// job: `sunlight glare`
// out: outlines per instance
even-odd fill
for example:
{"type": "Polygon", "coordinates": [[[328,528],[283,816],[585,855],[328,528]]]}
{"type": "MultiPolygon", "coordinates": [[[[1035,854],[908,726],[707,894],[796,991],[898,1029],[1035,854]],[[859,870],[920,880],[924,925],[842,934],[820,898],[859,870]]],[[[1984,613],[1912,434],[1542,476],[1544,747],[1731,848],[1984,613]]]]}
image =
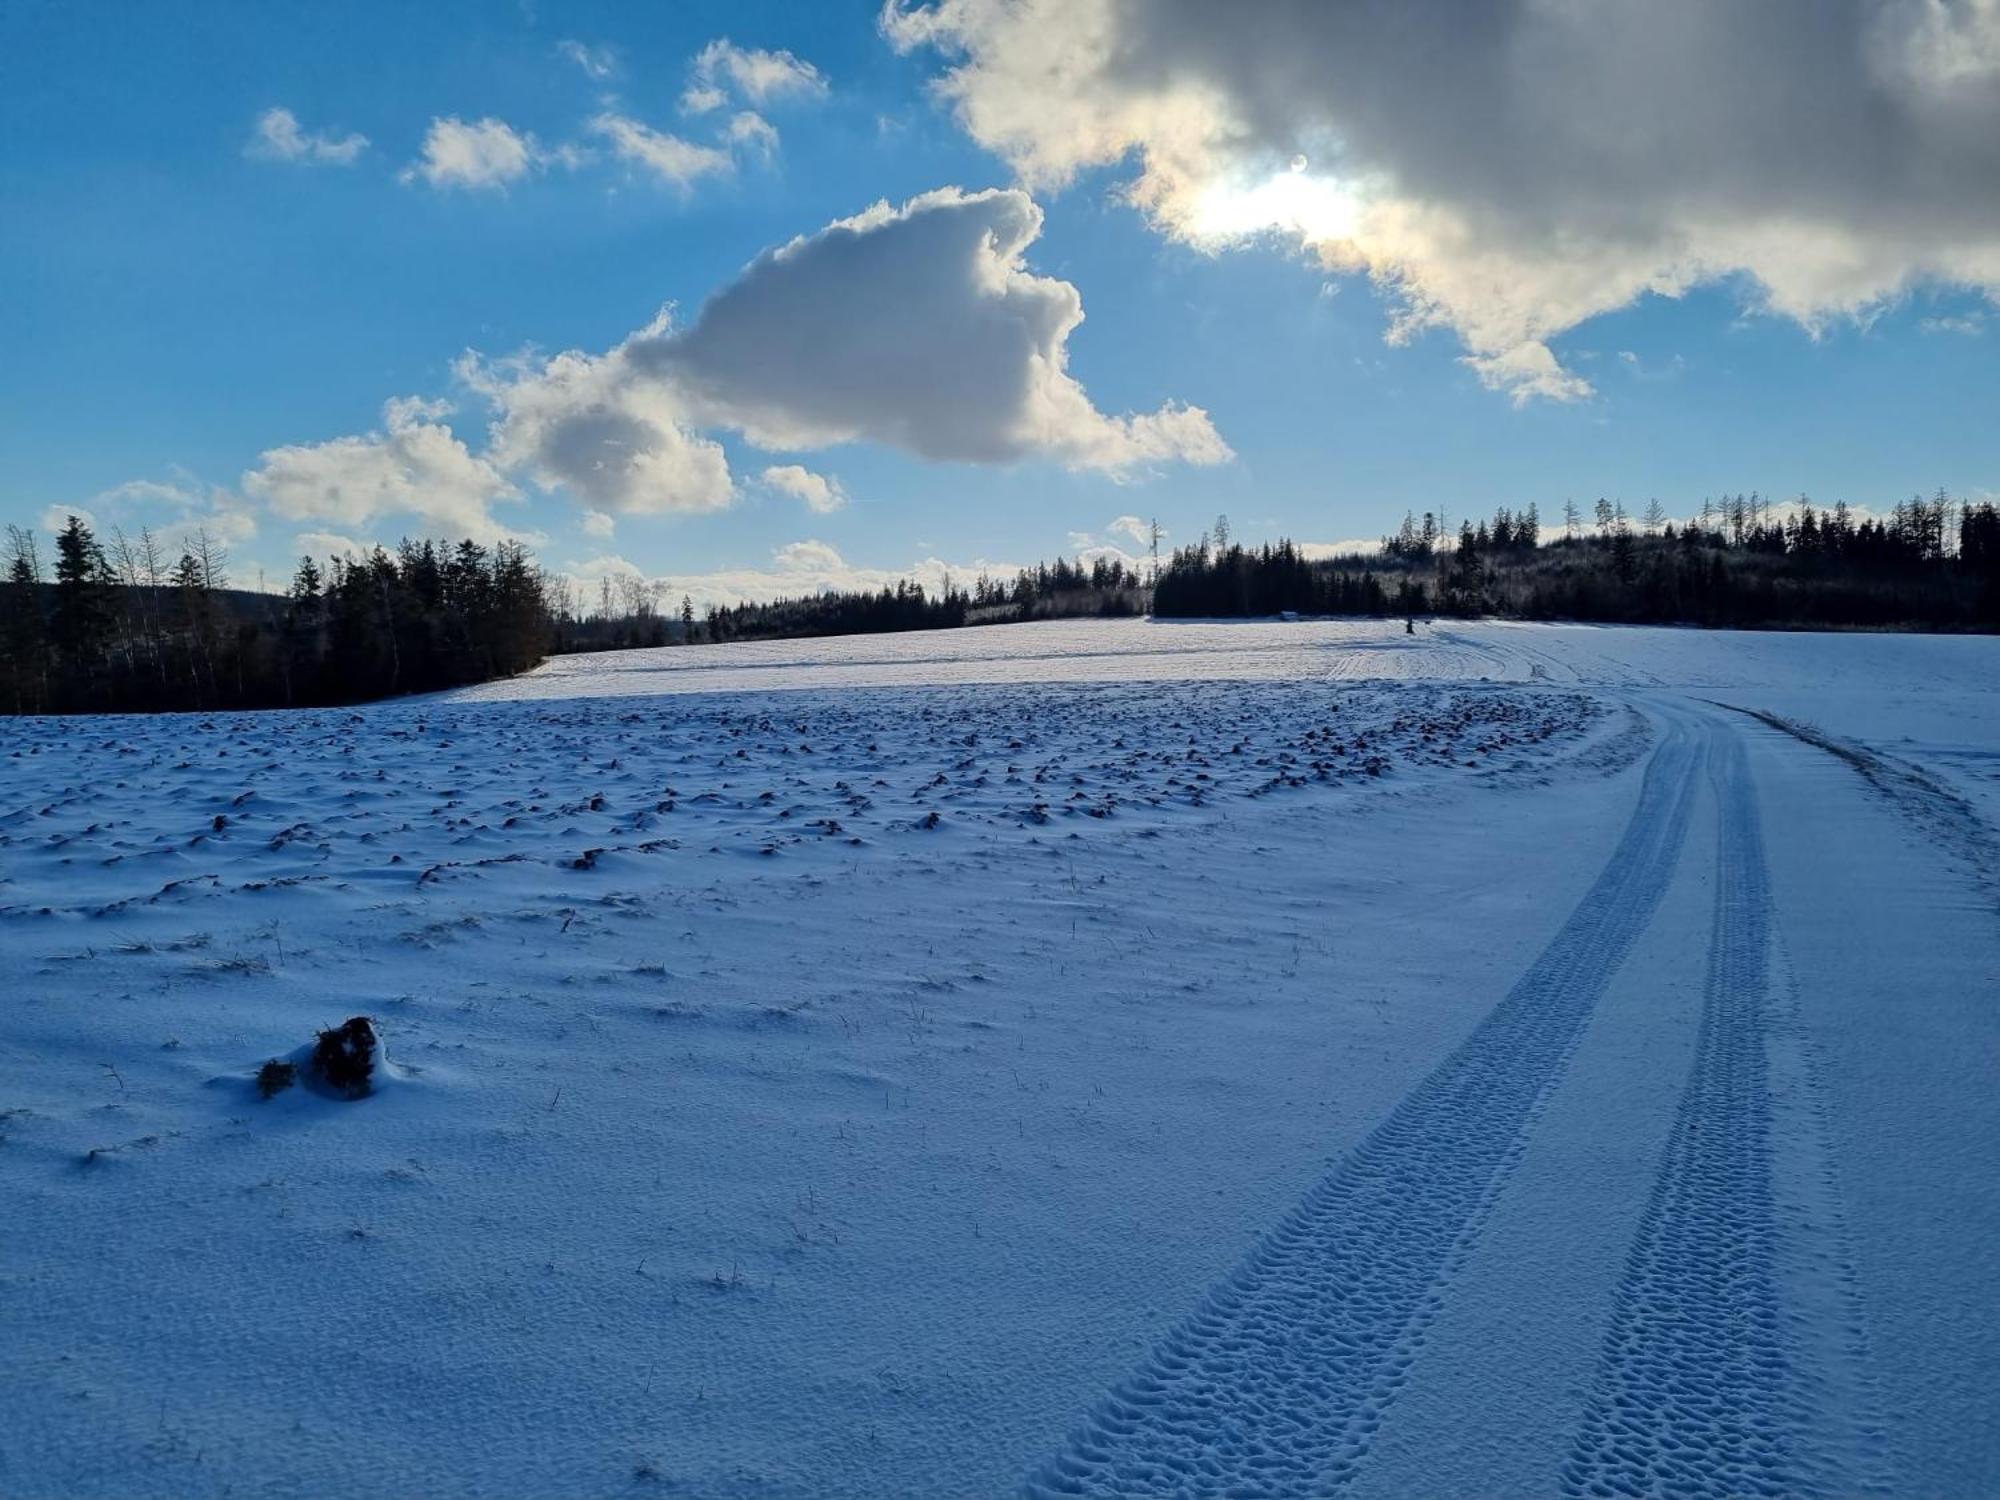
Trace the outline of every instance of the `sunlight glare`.
{"type": "Polygon", "coordinates": [[[1359,219],[1359,204],[1353,193],[1336,178],[1309,173],[1307,157],[1293,156],[1286,169],[1252,185],[1219,180],[1204,190],[1198,199],[1190,228],[1198,238],[1220,241],[1244,238],[1273,230],[1295,233],[1308,244],[1351,239],[1359,219]]]}

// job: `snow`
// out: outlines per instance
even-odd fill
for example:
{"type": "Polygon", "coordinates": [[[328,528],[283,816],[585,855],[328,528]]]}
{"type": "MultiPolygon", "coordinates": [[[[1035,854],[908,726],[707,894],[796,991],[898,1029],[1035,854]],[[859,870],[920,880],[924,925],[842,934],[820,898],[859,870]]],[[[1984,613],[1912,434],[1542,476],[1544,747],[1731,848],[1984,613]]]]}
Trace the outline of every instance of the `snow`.
{"type": "Polygon", "coordinates": [[[1487,623],[1102,621],[566,657],[514,682],[352,711],[6,722],[0,835],[0,1495],[779,1495],[1979,1494],[2000,1490],[1995,1384],[2000,915],[1992,822],[2000,756],[2000,642],[1972,637],[1738,634],[1487,623]],[[377,1021],[396,1085],[351,1103],[297,1088],[261,1101],[255,1070],[356,1014],[377,1021]]]}

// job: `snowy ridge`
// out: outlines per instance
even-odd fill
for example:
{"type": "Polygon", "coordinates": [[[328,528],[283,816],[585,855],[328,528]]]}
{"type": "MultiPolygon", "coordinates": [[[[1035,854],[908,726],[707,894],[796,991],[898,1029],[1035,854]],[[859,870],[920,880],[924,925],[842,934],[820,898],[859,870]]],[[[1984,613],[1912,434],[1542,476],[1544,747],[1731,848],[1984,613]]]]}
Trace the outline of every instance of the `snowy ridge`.
{"type": "Polygon", "coordinates": [[[1464,1254],[1538,1104],[1555,1082],[1595,1002],[1658,902],[1678,858],[1695,786],[1696,741],[1685,724],[1675,722],[1656,751],[1626,834],[1596,883],[1543,955],[1470,1037],[1390,1114],[1103,1403],[1062,1452],[1025,1484],[1030,1496],[1299,1496],[1325,1493],[1352,1476],[1408,1369],[1456,1256],[1464,1254]]]}

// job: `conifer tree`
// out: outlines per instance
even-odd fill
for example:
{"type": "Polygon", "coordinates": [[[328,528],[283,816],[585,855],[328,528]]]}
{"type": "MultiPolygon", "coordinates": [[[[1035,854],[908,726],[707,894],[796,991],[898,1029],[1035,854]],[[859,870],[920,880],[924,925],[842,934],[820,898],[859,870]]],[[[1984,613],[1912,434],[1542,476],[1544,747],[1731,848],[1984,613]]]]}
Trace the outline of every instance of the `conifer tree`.
{"type": "Polygon", "coordinates": [[[103,652],[111,623],[107,599],[110,586],[109,568],[90,527],[79,517],[71,513],[58,537],[55,569],[56,597],[50,632],[54,644],[70,662],[89,676],[103,652]]]}

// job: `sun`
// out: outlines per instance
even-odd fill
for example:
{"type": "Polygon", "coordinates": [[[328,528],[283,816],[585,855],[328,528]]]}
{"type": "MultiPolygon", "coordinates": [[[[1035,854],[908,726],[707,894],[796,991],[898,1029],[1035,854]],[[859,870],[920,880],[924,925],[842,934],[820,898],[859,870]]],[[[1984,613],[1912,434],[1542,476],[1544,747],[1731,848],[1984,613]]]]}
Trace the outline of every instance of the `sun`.
{"type": "Polygon", "coordinates": [[[1305,155],[1294,155],[1285,169],[1255,181],[1214,181],[1198,196],[1188,229],[1198,238],[1217,241],[1237,240],[1273,231],[1294,234],[1309,244],[1351,239],[1359,221],[1360,206],[1351,187],[1333,176],[1313,174],[1305,155]]]}

